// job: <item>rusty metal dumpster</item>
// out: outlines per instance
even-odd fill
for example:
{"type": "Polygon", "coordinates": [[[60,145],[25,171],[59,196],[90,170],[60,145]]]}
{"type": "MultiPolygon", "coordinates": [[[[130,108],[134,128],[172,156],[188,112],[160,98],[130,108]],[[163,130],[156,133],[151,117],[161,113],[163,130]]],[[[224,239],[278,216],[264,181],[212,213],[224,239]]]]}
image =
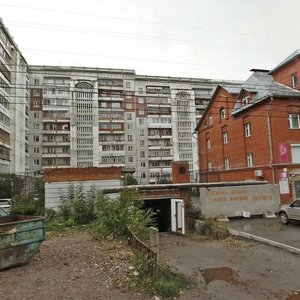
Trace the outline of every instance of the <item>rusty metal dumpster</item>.
{"type": "Polygon", "coordinates": [[[28,263],[31,258],[37,253],[39,245],[45,240],[45,218],[43,217],[32,216],[10,215],[2,216],[2,218],[0,213],[0,270],[2,270],[28,263]]]}

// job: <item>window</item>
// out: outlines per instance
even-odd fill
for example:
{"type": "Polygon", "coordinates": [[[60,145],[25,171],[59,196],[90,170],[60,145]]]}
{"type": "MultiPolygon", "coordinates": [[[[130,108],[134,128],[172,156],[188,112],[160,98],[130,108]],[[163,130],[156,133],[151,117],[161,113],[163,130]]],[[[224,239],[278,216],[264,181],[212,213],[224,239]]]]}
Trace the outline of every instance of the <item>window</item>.
{"type": "Polygon", "coordinates": [[[208,119],[208,125],[212,125],[213,123],[213,118],[212,113],[210,113],[208,119]]]}
{"type": "Polygon", "coordinates": [[[127,128],[128,130],[132,130],[133,128],[133,124],[127,124],[127,128]]]}
{"type": "Polygon", "coordinates": [[[39,136],[35,136],[37,135],[33,136],[33,141],[35,142],[39,142],[39,136]]]}
{"type": "Polygon", "coordinates": [[[138,93],[141,94],[143,94],[143,88],[141,87],[138,88],[138,93]]]}
{"type": "Polygon", "coordinates": [[[40,160],[38,159],[34,159],[33,161],[33,165],[36,166],[38,166],[40,164],[40,160]]]}
{"type": "Polygon", "coordinates": [[[40,153],[39,152],[39,148],[38,147],[34,147],[33,149],[33,153],[36,154],[40,153]]]}
{"type": "Polygon", "coordinates": [[[139,123],[140,125],[144,125],[145,123],[145,119],[139,119],[139,123]]]}
{"type": "Polygon", "coordinates": [[[141,162],[140,164],[141,168],[145,168],[146,167],[146,163],[145,162],[141,162]]]}
{"type": "Polygon", "coordinates": [[[206,143],[207,149],[211,149],[211,143],[210,138],[207,138],[206,143]]]}
{"type": "Polygon", "coordinates": [[[145,151],[140,151],[140,157],[145,157],[145,151]]]}
{"type": "Polygon", "coordinates": [[[221,120],[226,118],[226,112],[225,108],[221,108],[220,111],[220,118],[221,120]]]}
{"type": "Polygon", "coordinates": [[[145,103],[144,102],[144,98],[139,97],[138,99],[138,103],[141,104],[145,103]]]}
{"type": "Polygon", "coordinates": [[[300,119],[298,114],[289,114],[289,128],[292,129],[299,129],[300,127],[300,119]]]}
{"type": "Polygon", "coordinates": [[[249,97],[247,96],[242,99],[242,103],[244,106],[248,104],[249,104],[249,97]]]}
{"type": "Polygon", "coordinates": [[[33,107],[35,108],[39,108],[40,106],[40,102],[38,101],[33,101],[33,107]]]}
{"type": "Polygon", "coordinates": [[[39,130],[40,126],[39,125],[41,124],[34,124],[34,128],[35,130],[39,130]]]}
{"type": "Polygon", "coordinates": [[[145,130],[144,129],[140,129],[140,136],[144,136],[145,134],[145,130]]]}
{"type": "Polygon", "coordinates": [[[132,109],[133,107],[132,103],[126,103],[126,108],[128,109],[132,109]]]}
{"type": "Polygon", "coordinates": [[[128,135],[127,138],[128,141],[133,141],[132,135],[128,135]]]}
{"type": "Polygon", "coordinates": [[[252,167],[253,165],[253,154],[252,153],[248,153],[247,156],[247,165],[248,167],[252,167]]]}
{"type": "Polygon", "coordinates": [[[230,169],[229,158],[227,157],[225,158],[224,159],[224,168],[225,170],[229,170],[230,169]]]}
{"type": "Polygon", "coordinates": [[[246,123],[244,126],[245,130],[245,136],[246,138],[251,136],[251,124],[250,123],[246,123]]]}
{"type": "Polygon", "coordinates": [[[132,120],[132,113],[128,113],[127,116],[127,120],[132,120]]]}
{"type": "Polygon", "coordinates": [[[145,113],[144,109],[139,109],[138,112],[139,115],[144,115],[145,113]]]}
{"type": "Polygon", "coordinates": [[[34,118],[39,118],[39,112],[35,112],[34,114],[34,118]]]}
{"type": "Polygon", "coordinates": [[[40,83],[39,79],[34,79],[34,83],[35,85],[39,85],[40,83]]]}
{"type": "Polygon", "coordinates": [[[223,144],[228,144],[228,132],[223,132],[223,144]]]}
{"type": "Polygon", "coordinates": [[[40,96],[40,90],[33,90],[33,96],[40,96]]]}
{"type": "Polygon", "coordinates": [[[133,162],[133,158],[134,157],[130,156],[128,158],[128,163],[132,163],[133,162]]]}
{"type": "Polygon", "coordinates": [[[128,146],[127,150],[128,148],[128,152],[132,152],[133,150],[133,146],[128,146]]]}
{"type": "Polygon", "coordinates": [[[292,87],[294,88],[298,87],[298,80],[297,73],[295,73],[291,75],[292,87]]]}
{"type": "Polygon", "coordinates": [[[300,163],[300,144],[291,144],[291,149],[292,163],[300,163]]]}
{"type": "Polygon", "coordinates": [[[125,83],[125,87],[127,88],[131,88],[131,82],[127,81],[125,83]]]}
{"type": "Polygon", "coordinates": [[[145,140],[140,140],[140,147],[144,147],[145,145],[145,140]]]}
{"type": "Polygon", "coordinates": [[[209,161],[207,163],[207,169],[210,170],[212,169],[212,163],[213,162],[209,161]]]}

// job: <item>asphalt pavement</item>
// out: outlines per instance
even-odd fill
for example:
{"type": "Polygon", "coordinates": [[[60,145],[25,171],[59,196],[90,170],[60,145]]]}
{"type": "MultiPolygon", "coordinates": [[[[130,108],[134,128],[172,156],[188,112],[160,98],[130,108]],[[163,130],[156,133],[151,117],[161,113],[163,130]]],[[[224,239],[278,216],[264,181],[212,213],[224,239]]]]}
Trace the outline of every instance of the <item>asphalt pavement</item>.
{"type": "Polygon", "coordinates": [[[229,222],[228,227],[232,229],[254,235],[279,243],[283,244],[300,249],[300,222],[296,221],[292,221],[286,225],[281,224],[279,218],[273,218],[269,219],[261,218],[250,218],[248,219],[245,218],[241,219],[233,219],[229,222]]]}

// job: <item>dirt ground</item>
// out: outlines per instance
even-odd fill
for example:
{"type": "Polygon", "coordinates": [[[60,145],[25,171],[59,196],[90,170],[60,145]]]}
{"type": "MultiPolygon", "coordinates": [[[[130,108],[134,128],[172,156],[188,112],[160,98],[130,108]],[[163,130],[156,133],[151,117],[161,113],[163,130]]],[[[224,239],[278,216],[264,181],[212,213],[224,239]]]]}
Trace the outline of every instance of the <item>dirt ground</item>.
{"type": "Polygon", "coordinates": [[[31,260],[29,264],[0,272],[0,300],[21,299],[45,299],[49,300],[53,299],[120,299],[125,300],[146,299],[154,299],[150,295],[142,294],[138,292],[130,290],[116,288],[112,281],[122,270],[131,268],[130,263],[128,260],[132,254],[126,244],[112,241],[108,242],[102,242],[94,240],[88,233],[83,231],[47,240],[41,245],[39,253],[31,260]]]}

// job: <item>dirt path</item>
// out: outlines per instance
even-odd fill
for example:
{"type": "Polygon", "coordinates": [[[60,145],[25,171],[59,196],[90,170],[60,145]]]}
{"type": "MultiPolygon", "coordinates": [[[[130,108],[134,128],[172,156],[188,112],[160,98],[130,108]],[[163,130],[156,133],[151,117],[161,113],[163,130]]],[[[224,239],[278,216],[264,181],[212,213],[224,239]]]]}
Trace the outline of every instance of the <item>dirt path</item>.
{"type": "Polygon", "coordinates": [[[66,299],[120,299],[125,300],[152,299],[154,298],[137,292],[123,289],[118,289],[112,284],[112,280],[118,273],[121,269],[128,268],[128,257],[132,254],[125,244],[114,242],[109,242],[103,243],[95,240],[86,232],[77,232],[67,236],[60,237],[45,241],[40,247],[40,251],[31,261],[28,265],[15,268],[0,272],[0,300],[21,299],[45,299],[49,300],[66,299]]]}

